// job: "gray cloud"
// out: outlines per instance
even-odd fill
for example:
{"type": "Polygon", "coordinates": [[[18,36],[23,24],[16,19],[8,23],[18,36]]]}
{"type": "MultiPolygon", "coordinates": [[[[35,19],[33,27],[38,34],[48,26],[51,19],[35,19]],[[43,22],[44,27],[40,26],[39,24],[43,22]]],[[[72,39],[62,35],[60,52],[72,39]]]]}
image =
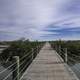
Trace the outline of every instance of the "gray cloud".
{"type": "MultiPolygon", "coordinates": [[[[57,29],[67,28],[66,27],[70,28],[72,27],[76,27],[78,26],[79,28],[80,19],[79,21],[80,17],[79,16],[80,12],[79,7],[80,9],[79,3],[80,5],[80,1],[78,0],[75,3],[75,0],[0,0],[0,40],[5,39],[3,40],[9,39],[7,40],[12,39],[16,39],[16,37],[17,35],[17,38],[24,37],[35,40],[36,39],[41,39],[39,40],[45,39],[45,38],[44,38],[40,36],[44,36],[46,34],[49,37],[45,37],[47,38],[51,38],[48,35],[53,34],[48,32],[43,31],[44,28],[45,30],[47,26],[51,24],[55,25],[51,27],[55,27],[55,31],[57,29]]],[[[56,35],[55,38],[57,38],[56,35]]]]}

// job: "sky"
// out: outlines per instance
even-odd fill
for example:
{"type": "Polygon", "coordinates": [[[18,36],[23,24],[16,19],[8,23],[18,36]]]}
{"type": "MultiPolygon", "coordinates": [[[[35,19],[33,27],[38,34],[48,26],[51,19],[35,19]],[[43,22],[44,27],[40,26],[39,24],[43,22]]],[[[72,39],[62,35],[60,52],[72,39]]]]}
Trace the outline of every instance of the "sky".
{"type": "Polygon", "coordinates": [[[0,0],[0,41],[9,40],[14,40],[19,39],[23,37],[26,39],[35,40],[56,40],[60,39],[69,40],[80,40],[80,0],[0,0]]]}

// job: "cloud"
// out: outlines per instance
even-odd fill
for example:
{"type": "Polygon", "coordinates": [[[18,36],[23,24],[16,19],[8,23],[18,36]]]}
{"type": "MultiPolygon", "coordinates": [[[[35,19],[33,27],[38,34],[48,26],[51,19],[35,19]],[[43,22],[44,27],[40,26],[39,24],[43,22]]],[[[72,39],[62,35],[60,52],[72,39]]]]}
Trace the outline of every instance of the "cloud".
{"type": "Polygon", "coordinates": [[[78,16],[80,13],[80,0],[69,0],[64,4],[63,4],[60,11],[61,11],[65,14],[69,14],[70,16],[70,14],[75,15],[77,14],[78,16]],[[65,6],[66,6],[66,7],[65,8],[65,6]]]}
{"type": "Polygon", "coordinates": [[[76,36],[77,34],[79,38],[80,32],[79,34],[80,26],[80,1],[78,0],[74,1],[76,0],[5,0],[7,1],[3,0],[0,0],[0,40],[4,39],[2,40],[16,39],[16,37],[17,35],[17,38],[24,37],[27,39],[28,38],[32,40],[37,40],[35,39],[42,40],[48,40],[52,39],[65,38],[65,39],[69,38],[70,35],[73,35],[76,39],[76,36]],[[68,33],[70,34],[67,34],[68,33]]]}

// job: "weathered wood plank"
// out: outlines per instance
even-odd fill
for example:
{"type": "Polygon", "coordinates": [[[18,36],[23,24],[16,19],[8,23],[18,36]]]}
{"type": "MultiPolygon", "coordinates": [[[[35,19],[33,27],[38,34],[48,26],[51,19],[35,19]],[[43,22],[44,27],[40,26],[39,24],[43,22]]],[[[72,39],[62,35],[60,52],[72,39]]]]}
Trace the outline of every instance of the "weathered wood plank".
{"type": "Polygon", "coordinates": [[[72,71],[71,73],[71,71],[69,68],[69,72],[66,66],[65,65],[65,64],[62,59],[61,60],[59,56],[53,49],[52,51],[51,47],[49,43],[46,43],[45,45],[37,56],[36,58],[29,67],[26,71],[22,79],[23,80],[80,80],[76,77],[75,73],[74,75],[72,71]]]}

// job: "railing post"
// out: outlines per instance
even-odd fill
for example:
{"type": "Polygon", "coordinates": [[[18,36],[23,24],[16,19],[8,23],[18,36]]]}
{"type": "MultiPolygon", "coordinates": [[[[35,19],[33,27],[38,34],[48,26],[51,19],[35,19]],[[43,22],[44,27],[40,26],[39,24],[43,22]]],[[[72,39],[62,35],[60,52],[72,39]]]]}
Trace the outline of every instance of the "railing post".
{"type": "Polygon", "coordinates": [[[61,46],[59,44],[59,53],[61,56],[61,46]]]}
{"type": "Polygon", "coordinates": [[[37,55],[39,51],[39,46],[37,46],[37,55]]]}
{"type": "Polygon", "coordinates": [[[15,62],[15,65],[13,67],[13,80],[16,79],[14,80],[19,80],[19,56],[13,56],[13,65],[15,62]]]}
{"type": "Polygon", "coordinates": [[[65,48],[65,61],[67,64],[68,60],[67,48],[65,48]]]}
{"type": "Polygon", "coordinates": [[[34,49],[32,47],[32,62],[34,58],[34,49]]]}

